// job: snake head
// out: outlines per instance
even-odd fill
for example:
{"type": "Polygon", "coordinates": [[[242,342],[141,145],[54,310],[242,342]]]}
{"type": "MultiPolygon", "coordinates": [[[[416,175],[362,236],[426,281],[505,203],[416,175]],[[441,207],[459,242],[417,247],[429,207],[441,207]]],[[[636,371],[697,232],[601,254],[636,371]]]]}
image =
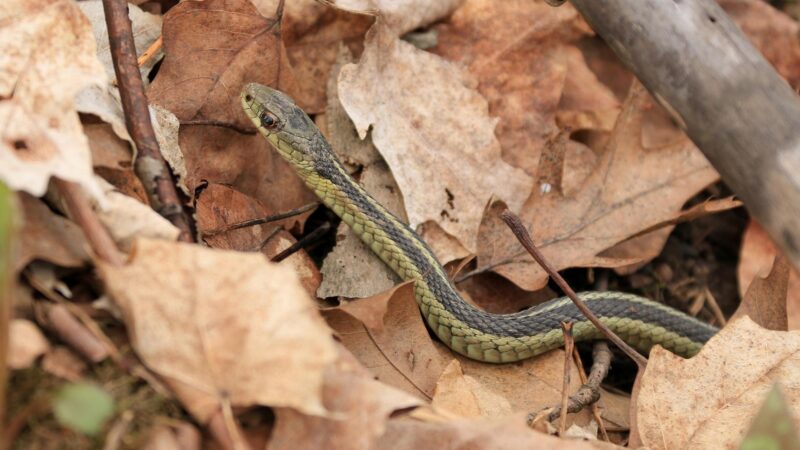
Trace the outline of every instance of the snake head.
{"type": "Polygon", "coordinates": [[[313,122],[304,111],[297,106],[292,98],[280,91],[257,83],[250,83],[245,86],[240,95],[243,109],[257,128],[270,142],[284,158],[301,170],[311,170],[319,159],[325,157],[326,153],[318,147],[325,142],[321,134],[313,122]]]}

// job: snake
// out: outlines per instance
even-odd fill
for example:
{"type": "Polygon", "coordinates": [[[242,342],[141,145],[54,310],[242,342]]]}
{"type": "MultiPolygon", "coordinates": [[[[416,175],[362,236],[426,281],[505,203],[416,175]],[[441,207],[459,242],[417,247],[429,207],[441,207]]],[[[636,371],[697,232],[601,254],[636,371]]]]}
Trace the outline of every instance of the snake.
{"type": "MultiPolygon", "coordinates": [[[[257,129],[289,164],[308,187],[331,210],[386,264],[402,279],[414,281],[414,294],[422,317],[437,338],[454,351],[471,359],[489,363],[510,363],[533,357],[565,345],[561,322],[571,322],[575,342],[602,339],[602,334],[577,308],[568,297],[556,298],[515,313],[497,314],[482,310],[464,300],[430,247],[411,227],[379,203],[354,180],[310,117],[284,92],[256,83],[248,83],[241,92],[240,99],[244,111],[257,129]]],[[[715,327],[669,306],[632,294],[610,291],[578,293],[597,318],[627,343],[642,352],[648,352],[655,344],[684,357],[692,357],[718,331],[715,327]]]]}

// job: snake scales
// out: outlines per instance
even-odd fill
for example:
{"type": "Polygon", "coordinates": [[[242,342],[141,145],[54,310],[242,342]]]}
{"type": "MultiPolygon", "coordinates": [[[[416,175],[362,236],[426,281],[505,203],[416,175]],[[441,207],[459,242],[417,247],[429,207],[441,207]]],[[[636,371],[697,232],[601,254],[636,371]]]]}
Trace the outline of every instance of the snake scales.
{"type": "MultiPolygon", "coordinates": [[[[439,262],[428,246],[415,232],[376,201],[353,180],[311,119],[285,93],[251,82],[241,93],[242,106],[257,128],[289,163],[312,191],[332,210],[387,264],[404,280],[415,279],[415,296],[422,315],[439,339],[453,350],[470,358],[491,363],[513,362],[532,357],[563,345],[563,337],[559,322],[572,321],[575,341],[602,338],[601,334],[578,310],[567,297],[557,298],[513,314],[493,314],[477,309],[461,298],[439,262]]],[[[580,296],[599,319],[629,344],[646,352],[656,343],[682,356],[693,356],[718,329],[674,309],[639,296],[617,292],[582,292],[580,296]]]]}

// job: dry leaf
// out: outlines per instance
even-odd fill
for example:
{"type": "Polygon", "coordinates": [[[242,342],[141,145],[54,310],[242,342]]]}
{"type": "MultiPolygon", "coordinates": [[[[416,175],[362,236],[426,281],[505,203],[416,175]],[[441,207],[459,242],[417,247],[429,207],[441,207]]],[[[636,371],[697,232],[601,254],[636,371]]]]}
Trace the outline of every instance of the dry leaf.
{"type": "Polygon", "coordinates": [[[297,277],[291,269],[270,263],[261,255],[213,250],[198,246],[160,241],[138,240],[128,266],[117,268],[101,264],[99,269],[108,291],[121,308],[134,348],[145,363],[171,386],[188,410],[202,423],[208,420],[224,399],[229,399],[233,406],[263,405],[291,407],[312,414],[325,414],[321,396],[324,370],[335,360],[336,351],[328,329],[319,317],[314,304],[300,286],[297,277]]]}
{"type": "Polygon", "coordinates": [[[176,240],[180,232],[172,223],[148,206],[128,196],[116,191],[115,188],[97,176],[97,183],[103,190],[106,196],[106,204],[104,209],[95,209],[98,217],[118,246],[123,249],[130,249],[135,239],[142,238],[162,239],[172,241],[176,240]]]}
{"type": "Polygon", "coordinates": [[[91,259],[87,251],[88,245],[80,228],[71,221],[54,213],[50,208],[40,200],[21,192],[17,197],[21,206],[24,219],[24,225],[21,229],[21,241],[20,252],[15,261],[15,272],[19,271],[31,262],[38,259],[47,261],[62,267],[81,267],[87,264],[91,259]]]}
{"type": "Polygon", "coordinates": [[[276,413],[276,424],[266,449],[271,450],[289,448],[310,449],[317,448],[350,450],[375,448],[374,441],[384,433],[389,415],[395,411],[420,405],[420,400],[415,397],[373,379],[372,375],[358,363],[352,355],[341,349],[339,361],[326,372],[323,387],[323,403],[326,409],[331,412],[332,418],[308,416],[288,408],[277,408],[276,413]]]}
{"type": "Polygon", "coordinates": [[[531,180],[520,171],[502,161],[498,142],[494,135],[494,121],[488,115],[486,101],[469,86],[474,82],[456,66],[398,39],[384,26],[378,23],[368,34],[364,52],[359,63],[343,66],[339,79],[339,94],[343,105],[363,139],[371,125],[373,142],[387,162],[402,192],[410,224],[413,228],[428,220],[436,221],[447,232],[453,235],[469,250],[476,249],[477,231],[484,206],[494,194],[518,208],[529,191],[531,180]]]}
{"type": "MultiPolygon", "coordinates": [[[[543,2],[520,0],[498,2],[489,0],[469,0],[444,24],[439,27],[439,45],[432,50],[450,61],[466,65],[471,73],[479,80],[478,90],[489,103],[489,116],[500,118],[495,129],[505,160],[533,175],[543,146],[549,137],[556,132],[555,114],[561,99],[569,69],[575,70],[575,60],[581,60],[579,52],[567,50],[570,43],[591,32],[571,5],[553,8],[543,2]]],[[[570,76],[585,84],[587,90],[599,96],[608,89],[594,79],[582,78],[576,73],[570,76]]],[[[583,103],[582,109],[589,109],[594,105],[585,102],[586,98],[576,99],[576,103],[583,103]]],[[[490,128],[492,121],[482,118],[477,124],[490,128]]],[[[481,208],[486,202],[477,202],[481,208]]],[[[433,113],[430,118],[439,117],[433,113]]]]}
{"type": "Polygon", "coordinates": [[[444,450],[461,450],[474,449],[535,450],[539,449],[556,450],[593,450],[603,449],[610,450],[623,448],[612,444],[596,441],[586,441],[556,438],[531,429],[525,423],[524,414],[500,419],[489,420],[469,419],[448,420],[440,416],[433,416],[434,420],[421,420],[413,418],[413,412],[411,418],[403,417],[392,419],[389,423],[388,429],[379,442],[377,448],[390,448],[394,450],[412,450],[434,448],[444,450]]]}
{"type": "Polygon", "coordinates": [[[166,57],[148,93],[150,99],[173,113],[183,122],[191,120],[212,120],[235,124],[248,129],[251,125],[242,111],[238,94],[245,82],[260,82],[282,90],[293,96],[297,94],[289,65],[280,38],[280,26],[275,20],[262,17],[250,2],[243,0],[211,0],[202,2],[181,2],[164,15],[163,38],[166,57]]]}
{"type": "MultiPolygon", "coordinates": [[[[255,200],[226,186],[211,183],[197,198],[196,207],[197,225],[201,235],[250,219],[264,217],[276,213],[265,208],[255,200]]],[[[299,222],[305,220],[310,213],[305,213],[284,220],[203,236],[203,241],[213,248],[251,252],[260,252],[268,258],[274,257],[298,241],[285,229],[291,229],[299,222]]],[[[301,249],[279,263],[292,268],[298,275],[305,290],[314,298],[321,281],[321,275],[315,264],[305,251],[301,249]]]]}
{"type": "Polygon", "coordinates": [[[33,323],[27,320],[21,319],[13,319],[10,324],[9,331],[10,345],[8,351],[8,359],[6,362],[7,366],[12,369],[22,369],[29,368],[38,357],[44,354],[49,350],[50,346],[40,329],[33,323]]]}
{"type": "MultiPolygon", "coordinates": [[[[740,294],[743,299],[752,282],[759,277],[763,277],[767,275],[775,257],[780,255],[779,251],[765,230],[756,222],[751,220],[746,229],[741,244],[739,264],[737,270],[737,276],[740,294]]],[[[788,317],[788,329],[800,329],[800,281],[796,269],[792,268],[789,275],[788,288],[786,299],[786,313],[788,317]]]]}
{"type": "MultiPolygon", "coordinates": [[[[303,92],[307,103],[305,111],[310,114],[320,113],[326,109],[328,98],[326,91],[326,83],[337,58],[339,47],[343,44],[358,54],[363,48],[363,38],[367,30],[374,20],[374,17],[356,14],[330,7],[316,0],[293,0],[286,2],[281,26],[283,38],[298,86],[298,91],[303,92]]],[[[271,17],[277,9],[279,0],[254,0],[254,4],[264,17],[271,17]]]]}
{"type": "Polygon", "coordinates": [[[11,0],[5,1],[0,17],[0,22],[5,24],[0,33],[0,45],[4,56],[0,63],[0,172],[0,178],[14,190],[23,190],[37,197],[44,194],[51,176],[79,183],[93,197],[101,201],[102,192],[93,179],[89,149],[75,109],[75,94],[86,86],[105,84],[105,74],[95,55],[95,44],[88,21],[72,0],[11,0]]]}
{"type": "Polygon", "coordinates": [[[800,333],[764,330],[745,316],[729,324],[707,343],[698,355],[686,360],[656,346],[651,352],[647,368],[639,382],[638,397],[634,398],[635,410],[634,426],[632,430],[631,447],[645,446],[652,449],[699,449],[734,448],[740,443],[766,395],[776,381],[781,383],[798,426],[800,392],[795,381],[800,377],[800,333]]]}
{"type": "Polygon", "coordinates": [[[756,276],[750,285],[738,308],[730,320],[746,315],[763,328],[779,331],[784,331],[788,330],[786,303],[791,268],[787,260],[782,257],[776,257],[769,275],[765,277],[756,276]]]}
{"type": "MultiPolygon", "coordinates": [[[[687,139],[677,145],[655,149],[643,149],[641,142],[642,110],[652,106],[643,87],[637,85],[631,92],[604,153],[597,166],[579,191],[566,198],[556,190],[547,191],[536,188],[520,211],[521,218],[533,235],[533,239],[556,270],[571,267],[617,267],[643,260],[643,256],[616,258],[603,256],[601,252],[673,216],[686,200],[719,177],[701,153],[687,139]]],[[[503,205],[494,205],[487,213],[481,226],[478,266],[481,270],[492,269],[525,289],[536,290],[545,285],[548,276],[524,251],[499,217],[503,205]]]]}
{"type": "Polygon", "coordinates": [[[87,363],[66,346],[56,346],[44,355],[41,366],[43,370],[55,376],[74,382],[82,380],[87,367],[87,363]]]}
{"type": "Polygon", "coordinates": [[[292,94],[297,94],[276,21],[263,18],[251,4],[244,0],[203,2],[183,2],[171,9],[164,19],[164,46],[167,56],[148,93],[150,99],[175,114],[182,123],[179,140],[186,175],[183,180],[189,192],[194,194],[208,183],[226,184],[278,212],[287,211],[315,200],[295,173],[262,136],[245,134],[223,127],[203,125],[185,125],[186,122],[204,123],[215,121],[252,130],[252,124],[242,110],[238,95],[244,82],[258,82],[279,88],[292,94]]]}
{"type": "Polygon", "coordinates": [[[342,10],[360,14],[378,16],[392,29],[394,34],[399,35],[430,24],[437,20],[447,16],[465,0],[445,0],[441,1],[419,0],[322,0],[322,2],[342,10]]]}
{"type": "Polygon", "coordinates": [[[412,288],[413,284],[405,284],[385,295],[356,300],[350,303],[367,305],[343,307],[325,310],[323,314],[329,324],[337,333],[340,340],[378,380],[424,399],[430,399],[442,370],[449,361],[449,356],[442,354],[434,345],[422,321],[412,288]],[[375,326],[380,312],[384,312],[382,319],[383,327],[379,330],[369,330],[358,317],[363,317],[365,322],[375,326]],[[384,309],[383,302],[388,305],[384,309]]]}

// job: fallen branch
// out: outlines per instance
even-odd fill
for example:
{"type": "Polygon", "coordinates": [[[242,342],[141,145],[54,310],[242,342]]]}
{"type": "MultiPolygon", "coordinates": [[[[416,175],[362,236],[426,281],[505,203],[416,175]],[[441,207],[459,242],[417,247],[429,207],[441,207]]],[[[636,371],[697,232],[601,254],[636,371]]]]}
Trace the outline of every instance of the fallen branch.
{"type": "Polygon", "coordinates": [[[580,298],[576,294],[550,263],[546,261],[543,255],[535,246],[528,232],[518,216],[509,210],[502,211],[501,217],[527,251],[558,285],[567,297],[569,297],[581,312],[602,334],[616,345],[632,359],[635,361],[640,371],[645,369],[647,362],[645,358],[625,342],[597,318],[580,298]]]}
{"type": "Polygon", "coordinates": [[[167,164],[160,151],[152,125],[146,96],[137,60],[131,22],[128,16],[128,3],[124,0],[103,0],[104,11],[108,30],[110,47],[127,128],[137,148],[137,153],[134,169],[144,186],[152,207],[181,231],[178,240],[186,242],[193,242],[189,221],[184,211],[167,164]]]}
{"type": "Polygon", "coordinates": [[[556,408],[548,415],[548,420],[552,422],[562,414],[565,407],[567,413],[577,413],[587,406],[596,404],[600,397],[600,385],[607,375],[612,357],[612,353],[605,341],[597,341],[594,346],[592,355],[593,361],[589,376],[578,391],[569,398],[568,405],[562,402],[562,406],[556,408]]]}

